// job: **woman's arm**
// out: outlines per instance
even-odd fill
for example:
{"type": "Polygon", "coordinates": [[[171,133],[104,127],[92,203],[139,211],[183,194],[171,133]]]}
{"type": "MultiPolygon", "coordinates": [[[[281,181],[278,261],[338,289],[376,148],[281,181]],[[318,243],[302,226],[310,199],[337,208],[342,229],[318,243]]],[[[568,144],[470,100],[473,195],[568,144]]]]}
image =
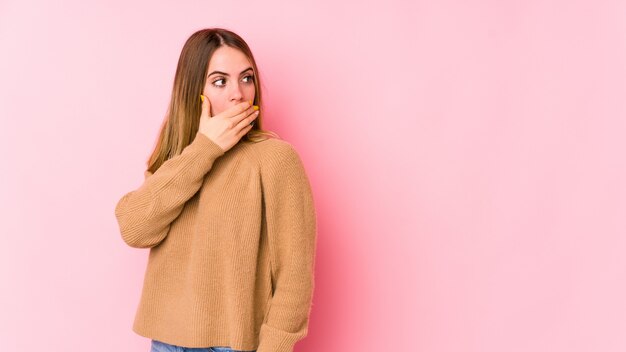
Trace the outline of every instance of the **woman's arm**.
{"type": "Polygon", "coordinates": [[[155,173],[145,172],[145,180],[139,188],[124,195],[118,202],[115,209],[115,213],[123,240],[131,247],[140,248],[154,247],[166,237],[171,223],[180,215],[185,204],[199,189],[207,172],[211,169],[214,161],[226,152],[203,133],[198,132],[192,142],[178,155],[164,162],[155,173]]]}
{"type": "Polygon", "coordinates": [[[268,162],[263,177],[264,199],[266,210],[267,230],[271,255],[272,281],[275,282],[274,293],[269,305],[267,315],[260,331],[258,352],[291,352],[296,342],[307,336],[308,325],[314,287],[314,263],[316,243],[316,216],[311,187],[301,160],[295,150],[289,144],[288,148],[284,148],[268,162]]]}

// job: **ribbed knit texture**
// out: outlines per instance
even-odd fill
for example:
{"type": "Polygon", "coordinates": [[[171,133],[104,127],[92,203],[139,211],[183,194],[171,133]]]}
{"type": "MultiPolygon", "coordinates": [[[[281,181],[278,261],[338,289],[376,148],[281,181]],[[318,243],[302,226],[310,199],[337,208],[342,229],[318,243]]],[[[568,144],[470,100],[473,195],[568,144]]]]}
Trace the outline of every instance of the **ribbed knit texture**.
{"type": "Polygon", "coordinates": [[[316,217],[310,184],[299,155],[288,142],[273,138],[257,143],[242,141],[226,152],[199,131],[193,141],[178,155],[168,160],[153,174],[145,172],[145,179],[140,187],[122,196],[114,209],[122,238],[130,247],[150,249],[141,296],[132,330],[142,336],[185,347],[229,346],[237,350],[256,350],[260,352],[291,352],[296,342],[307,336],[314,284],[314,263],[316,243],[316,217]]]}

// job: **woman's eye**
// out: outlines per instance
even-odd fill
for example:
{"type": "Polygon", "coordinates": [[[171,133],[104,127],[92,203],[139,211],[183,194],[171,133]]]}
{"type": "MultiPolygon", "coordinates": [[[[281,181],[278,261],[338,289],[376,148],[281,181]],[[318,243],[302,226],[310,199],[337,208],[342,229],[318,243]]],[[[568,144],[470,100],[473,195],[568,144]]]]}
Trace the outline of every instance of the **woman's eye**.
{"type": "MultiPolygon", "coordinates": [[[[214,81],[213,80],[213,85],[217,87],[223,87],[226,85],[224,84],[215,84],[220,81],[225,81],[225,78],[221,78],[214,81]]],[[[245,82],[248,83],[252,83],[254,80],[254,76],[252,75],[247,75],[249,76],[245,76],[244,79],[249,79],[245,82]]]]}

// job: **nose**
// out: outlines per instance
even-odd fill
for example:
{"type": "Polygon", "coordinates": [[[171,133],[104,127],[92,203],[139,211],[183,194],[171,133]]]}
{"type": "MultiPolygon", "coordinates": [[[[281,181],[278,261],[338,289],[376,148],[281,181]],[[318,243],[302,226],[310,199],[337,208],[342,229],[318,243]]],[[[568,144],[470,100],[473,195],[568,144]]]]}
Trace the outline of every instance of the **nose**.
{"type": "Polygon", "coordinates": [[[239,84],[236,84],[232,86],[234,87],[231,92],[231,100],[233,103],[237,103],[242,102],[243,98],[242,90],[239,84]]]}

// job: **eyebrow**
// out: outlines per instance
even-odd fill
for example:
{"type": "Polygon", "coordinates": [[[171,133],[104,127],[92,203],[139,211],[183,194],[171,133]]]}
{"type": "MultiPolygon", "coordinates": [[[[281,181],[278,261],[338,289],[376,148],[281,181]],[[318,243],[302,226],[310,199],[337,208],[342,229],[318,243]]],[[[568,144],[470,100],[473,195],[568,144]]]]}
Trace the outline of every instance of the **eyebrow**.
{"type": "MultiPolygon", "coordinates": [[[[214,71],[207,76],[208,77],[214,74],[221,74],[227,76],[229,76],[229,74],[224,72],[218,71],[214,71]]],[[[252,67],[249,67],[245,69],[240,73],[240,75],[244,73],[249,70],[252,70],[252,67]]]]}

